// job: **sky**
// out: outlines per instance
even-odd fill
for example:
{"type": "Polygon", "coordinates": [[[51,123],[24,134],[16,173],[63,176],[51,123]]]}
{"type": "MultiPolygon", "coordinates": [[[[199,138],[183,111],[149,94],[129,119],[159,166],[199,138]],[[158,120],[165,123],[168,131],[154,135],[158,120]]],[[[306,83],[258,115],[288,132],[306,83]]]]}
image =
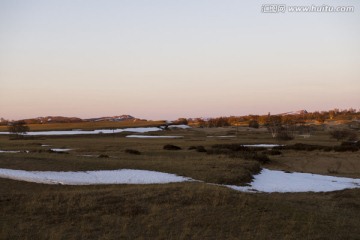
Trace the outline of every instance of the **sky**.
{"type": "Polygon", "coordinates": [[[20,119],[44,116],[93,117],[129,114],[139,118],[154,119],[176,119],[180,117],[211,117],[237,115],[278,113],[305,109],[309,111],[352,108],[360,109],[360,1],[282,1],[186,0],[120,0],[116,1],[68,0],[0,0],[0,117],[7,119],[20,119]],[[306,12],[262,13],[262,5],[272,3],[301,6],[321,5],[336,6],[354,6],[354,12],[343,13],[335,12],[306,12]]]}

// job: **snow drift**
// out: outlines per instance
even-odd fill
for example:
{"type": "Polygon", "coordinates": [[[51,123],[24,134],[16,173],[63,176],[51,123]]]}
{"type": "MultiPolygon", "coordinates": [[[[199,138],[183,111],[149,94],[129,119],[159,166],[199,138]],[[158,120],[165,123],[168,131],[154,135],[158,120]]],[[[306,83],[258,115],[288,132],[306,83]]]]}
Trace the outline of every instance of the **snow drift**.
{"type": "Polygon", "coordinates": [[[267,193],[276,192],[325,192],[334,191],[352,188],[360,188],[360,179],[356,179],[340,177],[328,176],[315,174],[303,173],[296,173],[298,172],[291,173],[280,171],[275,170],[263,169],[259,174],[254,176],[254,179],[250,186],[227,186],[235,190],[249,192],[269,192],[267,193]]]}
{"type": "Polygon", "coordinates": [[[73,172],[38,171],[10,170],[12,169],[0,169],[0,177],[5,178],[30,182],[49,184],[78,185],[112,184],[154,184],[178,182],[191,181],[191,179],[173,174],[144,170],[133,170],[129,169],[115,170],[83,171],[73,172]]]}

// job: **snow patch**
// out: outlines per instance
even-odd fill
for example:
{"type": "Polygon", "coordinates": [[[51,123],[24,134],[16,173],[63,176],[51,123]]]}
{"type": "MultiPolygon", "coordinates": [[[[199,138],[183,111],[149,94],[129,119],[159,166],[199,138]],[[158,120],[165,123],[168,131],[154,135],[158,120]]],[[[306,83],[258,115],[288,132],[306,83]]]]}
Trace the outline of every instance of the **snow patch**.
{"type": "Polygon", "coordinates": [[[237,136],[233,135],[229,135],[225,136],[206,136],[209,138],[217,137],[220,138],[234,138],[237,136]]]}
{"type": "Polygon", "coordinates": [[[140,135],[129,135],[125,137],[130,138],[143,138],[152,139],[156,139],[167,138],[165,139],[172,138],[183,138],[183,136],[156,136],[140,135]]]}
{"type": "Polygon", "coordinates": [[[328,176],[315,174],[303,173],[289,173],[275,170],[263,169],[259,174],[254,176],[254,179],[250,186],[226,186],[232,189],[245,192],[265,192],[269,193],[276,192],[325,192],[341,190],[351,188],[360,188],[360,179],[356,179],[340,177],[328,176]]]}
{"type": "Polygon", "coordinates": [[[51,151],[58,152],[65,152],[73,150],[74,149],[66,149],[55,148],[51,149],[51,151]]]}
{"type": "Polygon", "coordinates": [[[49,184],[78,185],[112,184],[155,184],[177,182],[193,181],[192,179],[171,174],[153,171],[143,170],[133,170],[129,169],[115,170],[89,171],[75,172],[63,172],[41,171],[30,171],[6,169],[0,169],[0,177],[5,178],[30,182],[49,184]]]}
{"type": "Polygon", "coordinates": [[[191,127],[187,125],[182,124],[180,125],[169,125],[168,128],[175,128],[186,129],[191,128],[191,127]]]}
{"type": "Polygon", "coordinates": [[[10,151],[4,150],[0,150],[0,153],[20,153],[20,151],[10,151]]]}
{"type": "Polygon", "coordinates": [[[284,145],[274,144],[250,144],[246,145],[242,145],[245,147],[260,147],[267,148],[271,148],[279,146],[283,146],[284,145]]]}
{"type": "MultiPolygon", "coordinates": [[[[35,136],[57,135],[70,135],[91,134],[107,134],[125,132],[145,133],[147,132],[160,131],[163,129],[156,127],[144,127],[142,128],[134,128],[114,129],[115,130],[109,129],[102,129],[87,131],[78,130],[62,131],[45,131],[27,132],[26,135],[35,136]]],[[[0,134],[9,134],[9,132],[0,132],[0,134]]]]}

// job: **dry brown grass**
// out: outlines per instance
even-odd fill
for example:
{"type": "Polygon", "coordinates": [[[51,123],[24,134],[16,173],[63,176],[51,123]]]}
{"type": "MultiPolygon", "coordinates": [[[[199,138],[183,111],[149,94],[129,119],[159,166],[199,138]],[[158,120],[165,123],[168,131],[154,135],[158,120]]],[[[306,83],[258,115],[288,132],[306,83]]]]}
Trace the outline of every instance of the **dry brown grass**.
{"type": "MultiPolygon", "coordinates": [[[[30,153],[8,154],[0,154],[0,167],[5,168],[32,170],[56,170],[60,171],[83,170],[118,169],[124,168],[153,170],[167,172],[189,177],[199,180],[215,183],[242,184],[249,182],[252,178],[252,174],[260,170],[260,166],[258,162],[239,159],[233,159],[223,156],[214,156],[189,150],[187,150],[189,146],[194,144],[198,139],[196,132],[179,130],[160,132],[151,134],[165,134],[172,135],[175,133],[179,135],[185,135],[185,139],[140,139],[124,138],[125,133],[113,135],[77,136],[64,137],[56,136],[36,139],[24,140],[10,140],[5,136],[0,136],[0,144],[7,150],[14,150],[31,151],[30,153]],[[66,148],[75,149],[67,154],[49,153],[49,148],[66,148]],[[169,151],[162,149],[165,144],[174,144],[181,147],[184,150],[174,151],[169,151]],[[140,151],[142,155],[132,155],[125,153],[126,149],[132,149],[140,151]],[[110,156],[108,158],[96,158],[101,154],[110,156]],[[49,147],[41,147],[41,144],[52,145],[49,147]],[[91,155],[94,157],[82,156],[84,155],[91,155]]],[[[217,140],[212,140],[208,142],[204,142],[208,147],[217,140]]]]}
{"type": "MultiPolygon", "coordinates": [[[[134,122],[133,120],[125,120],[127,121],[113,122],[108,121],[90,122],[68,123],[58,123],[36,124],[28,124],[30,131],[38,131],[67,130],[80,129],[84,130],[107,129],[116,128],[139,127],[147,127],[158,126],[164,124],[164,121],[144,121],[138,120],[134,122]]],[[[7,126],[0,126],[0,131],[6,132],[8,130],[7,126]]]]}
{"type": "Polygon", "coordinates": [[[272,163],[268,165],[269,168],[276,169],[301,172],[314,173],[318,174],[340,176],[356,178],[360,178],[360,152],[342,152],[306,151],[299,152],[292,150],[287,151],[283,151],[282,155],[278,156],[272,156],[272,163]]]}
{"type": "Polygon", "coordinates": [[[192,183],[157,185],[79,186],[53,186],[19,182],[1,179],[0,207],[2,211],[1,220],[1,239],[358,239],[360,235],[359,227],[360,199],[360,190],[349,190],[331,193],[267,194],[250,194],[233,191],[222,187],[208,185],[200,183],[192,183]]]}
{"type": "MultiPolygon", "coordinates": [[[[37,184],[0,179],[0,239],[359,239],[360,189],[325,193],[259,194],[240,193],[227,188],[198,182],[156,185],[65,186],[37,184]]],[[[0,136],[0,150],[30,150],[30,153],[0,154],[0,168],[6,168],[32,170],[85,170],[126,168],[155,170],[177,174],[212,183],[224,183],[241,184],[250,181],[250,174],[258,171],[259,163],[253,161],[205,154],[187,148],[200,145],[208,149],[214,144],[225,143],[278,143],[263,129],[248,130],[244,127],[238,131],[236,138],[208,138],[207,135],[229,135],[236,134],[236,128],[174,130],[150,133],[152,135],[182,135],[184,139],[127,139],[123,133],[113,135],[37,137],[33,139],[9,140],[7,136],[0,136]],[[65,147],[75,149],[68,154],[59,154],[42,151],[52,147],[41,147],[41,144],[48,144],[55,148],[65,147]],[[165,143],[179,146],[184,150],[174,151],[162,150],[165,143]],[[141,155],[126,154],[125,149],[134,149],[140,151],[141,155]],[[79,155],[94,155],[107,154],[110,158],[85,157],[79,155]]],[[[269,156],[273,161],[265,167],[285,170],[311,172],[327,174],[328,168],[342,162],[337,175],[359,177],[359,152],[347,152],[343,153],[316,151],[311,152],[287,150],[280,156],[269,156]]],[[[297,143],[316,144],[328,146],[339,144],[325,132],[317,132],[314,136],[307,138],[297,137],[288,143],[297,143]]]]}

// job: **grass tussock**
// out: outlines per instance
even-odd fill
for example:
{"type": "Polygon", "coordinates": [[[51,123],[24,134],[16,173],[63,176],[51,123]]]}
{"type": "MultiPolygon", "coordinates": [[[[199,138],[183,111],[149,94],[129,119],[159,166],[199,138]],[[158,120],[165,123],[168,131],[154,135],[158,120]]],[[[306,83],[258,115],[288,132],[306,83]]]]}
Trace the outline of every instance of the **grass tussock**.
{"type": "Polygon", "coordinates": [[[198,145],[200,146],[191,146],[187,149],[190,150],[196,150],[198,152],[207,152],[207,151],[204,146],[198,145]]]}
{"type": "Polygon", "coordinates": [[[125,151],[123,152],[130,154],[136,155],[140,155],[142,153],[140,151],[133,149],[125,149],[125,151]]]}
{"type": "Polygon", "coordinates": [[[182,148],[178,146],[170,144],[167,144],[163,146],[163,149],[166,150],[181,150],[182,148]]]}

